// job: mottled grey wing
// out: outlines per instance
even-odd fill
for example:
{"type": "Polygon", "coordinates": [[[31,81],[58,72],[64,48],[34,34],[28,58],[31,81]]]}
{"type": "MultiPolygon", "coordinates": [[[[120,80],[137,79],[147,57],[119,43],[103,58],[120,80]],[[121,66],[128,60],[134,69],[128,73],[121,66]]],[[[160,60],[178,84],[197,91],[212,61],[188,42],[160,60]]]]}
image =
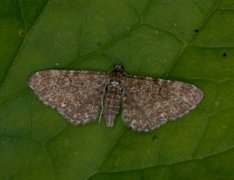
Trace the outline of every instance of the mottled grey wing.
{"type": "Polygon", "coordinates": [[[196,106],[201,100],[203,96],[203,92],[199,89],[193,85],[177,81],[162,80],[162,79],[155,80],[151,78],[146,77],[146,78],[134,76],[126,76],[124,80],[124,85],[123,110],[123,119],[129,126],[135,130],[140,131],[149,131],[154,129],[167,122],[167,120],[172,120],[182,116],[188,112],[196,106]]]}
{"type": "Polygon", "coordinates": [[[34,73],[30,78],[29,82],[29,86],[33,89],[38,96],[45,104],[50,106],[66,117],[71,123],[76,124],[82,124],[87,122],[92,119],[96,119],[101,105],[103,92],[108,76],[104,73],[95,72],[87,71],[76,71],[54,70],[47,70],[34,73]]]}

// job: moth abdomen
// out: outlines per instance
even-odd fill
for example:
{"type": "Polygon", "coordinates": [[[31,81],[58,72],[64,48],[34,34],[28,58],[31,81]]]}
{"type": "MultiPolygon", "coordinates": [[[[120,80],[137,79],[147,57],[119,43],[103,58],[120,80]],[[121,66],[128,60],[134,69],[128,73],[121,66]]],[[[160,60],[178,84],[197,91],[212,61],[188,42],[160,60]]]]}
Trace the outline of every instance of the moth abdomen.
{"type": "Polygon", "coordinates": [[[107,89],[105,97],[104,96],[103,116],[106,121],[108,127],[112,127],[114,125],[114,121],[119,111],[121,102],[122,92],[122,88],[120,84],[116,84],[116,82],[112,82],[114,83],[110,83],[107,87],[107,89]]]}

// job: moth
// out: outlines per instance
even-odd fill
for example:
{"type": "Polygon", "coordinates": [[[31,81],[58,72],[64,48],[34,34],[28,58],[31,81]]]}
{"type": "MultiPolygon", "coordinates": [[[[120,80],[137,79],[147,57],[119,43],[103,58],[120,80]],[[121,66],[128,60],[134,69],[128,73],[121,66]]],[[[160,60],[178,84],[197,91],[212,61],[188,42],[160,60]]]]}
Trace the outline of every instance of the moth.
{"type": "Polygon", "coordinates": [[[103,72],[87,71],[59,70],[50,70],[40,71],[32,74],[29,80],[29,87],[32,88],[42,102],[47,105],[55,109],[73,124],[85,124],[91,120],[104,119],[108,127],[113,127],[117,115],[122,108],[122,118],[126,124],[134,130],[147,132],[159,127],[164,124],[169,120],[174,120],[184,115],[196,107],[196,105],[203,99],[203,92],[195,86],[184,82],[159,79],[154,79],[150,77],[143,77],[126,74],[122,66],[120,65],[115,65],[110,73],[103,72]]]}

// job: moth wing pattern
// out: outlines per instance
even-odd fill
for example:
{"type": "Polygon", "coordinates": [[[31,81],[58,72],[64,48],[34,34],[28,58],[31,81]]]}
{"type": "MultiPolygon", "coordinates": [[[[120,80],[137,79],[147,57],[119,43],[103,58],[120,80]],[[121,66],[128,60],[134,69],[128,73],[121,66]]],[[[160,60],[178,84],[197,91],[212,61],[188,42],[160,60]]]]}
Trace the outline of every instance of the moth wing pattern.
{"type": "Polygon", "coordinates": [[[29,80],[29,85],[43,102],[47,105],[55,109],[61,114],[67,118],[71,123],[76,124],[84,124],[92,119],[96,119],[101,106],[103,90],[107,81],[108,77],[106,73],[95,72],[89,71],[77,71],[55,70],[46,70],[37,72],[32,75],[29,80]]]}
{"type": "Polygon", "coordinates": [[[202,100],[203,94],[201,90],[193,85],[186,83],[177,81],[173,81],[160,79],[153,79],[149,77],[126,76],[124,80],[124,91],[122,107],[123,109],[123,113],[122,115],[125,123],[133,129],[139,131],[143,131],[147,132],[152,130],[167,122],[167,120],[173,120],[177,118],[182,116],[187,113],[192,109],[202,100]]]}

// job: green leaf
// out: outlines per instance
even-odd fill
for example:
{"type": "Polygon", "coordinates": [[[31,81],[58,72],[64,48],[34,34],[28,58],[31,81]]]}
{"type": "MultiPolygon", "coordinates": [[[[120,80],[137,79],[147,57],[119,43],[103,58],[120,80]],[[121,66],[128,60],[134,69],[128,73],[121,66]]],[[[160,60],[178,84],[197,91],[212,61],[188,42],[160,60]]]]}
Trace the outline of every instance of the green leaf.
{"type": "Polygon", "coordinates": [[[176,179],[234,179],[234,130],[234,93],[234,2],[230,0],[128,0],[104,0],[100,1],[74,0],[36,0],[32,2],[25,0],[12,1],[0,0],[0,44],[1,48],[0,61],[0,179],[176,179]],[[202,89],[205,94],[204,99],[195,110],[177,121],[169,122],[160,128],[149,133],[137,133],[126,127],[119,115],[113,128],[107,128],[103,120],[100,124],[96,121],[83,126],[73,126],[55,111],[43,105],[27,86],[28,77],[34,72],[45,69],[66,69],[108,71],[116,64],[122,64],[129,74],[184,81],[194,84],[202,89]]]}

